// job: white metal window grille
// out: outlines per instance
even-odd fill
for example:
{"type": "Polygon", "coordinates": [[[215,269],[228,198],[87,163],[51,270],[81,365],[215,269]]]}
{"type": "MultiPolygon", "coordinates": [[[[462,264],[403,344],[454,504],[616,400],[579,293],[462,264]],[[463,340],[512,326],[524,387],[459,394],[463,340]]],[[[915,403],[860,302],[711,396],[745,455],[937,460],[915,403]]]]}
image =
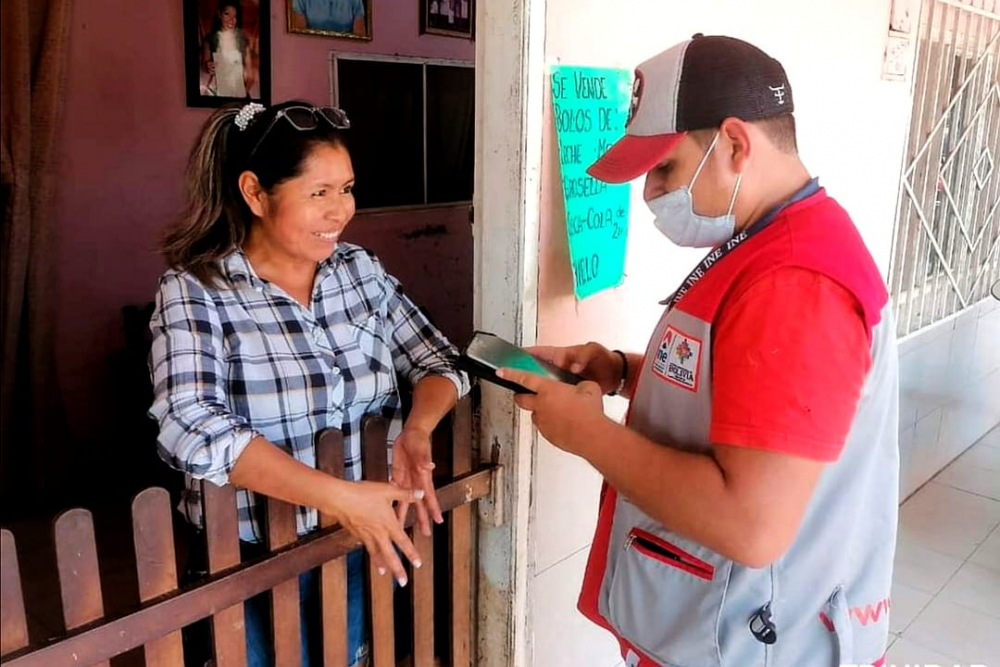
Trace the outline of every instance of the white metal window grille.
{"type": "Polygon", "coordinates": [[[1000,102],[1000,82],[997,71],[1000,48],[1000,0],[924,0],[922,7],[918,39],[913,105],[906,161],[901,179],[889,283],[896,307],[898,336],[905,336],[942,320],[987,297],[990,285],[1000,274],[1000,102]]]}

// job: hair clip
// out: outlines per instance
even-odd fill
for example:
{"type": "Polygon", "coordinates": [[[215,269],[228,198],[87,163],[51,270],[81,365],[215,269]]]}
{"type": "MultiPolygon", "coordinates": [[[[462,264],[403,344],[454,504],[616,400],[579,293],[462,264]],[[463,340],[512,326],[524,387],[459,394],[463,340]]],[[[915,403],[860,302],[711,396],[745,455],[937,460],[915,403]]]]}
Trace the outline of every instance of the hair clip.
{"type": "Polygon", "coordinates": [[[261,103],[251,102],[242,107],[236,116],[234,121],[240,131],[245,131],[256,115],[266,109],[261,103]]]}

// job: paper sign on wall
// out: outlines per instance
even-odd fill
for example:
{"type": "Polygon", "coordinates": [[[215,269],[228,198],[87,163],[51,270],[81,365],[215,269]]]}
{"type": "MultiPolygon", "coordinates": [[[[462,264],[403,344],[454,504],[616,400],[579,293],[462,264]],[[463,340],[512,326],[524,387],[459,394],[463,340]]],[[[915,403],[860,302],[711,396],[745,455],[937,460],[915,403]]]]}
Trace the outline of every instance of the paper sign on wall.
{"type": "Polygon", "coordinates": [[[552,95],[566,214],[566,224],[576,297],[582,299],[608,288],[618,286],[623,280],[629,213],[629,184],[609,185],[590,177],[585,170],[623,135],[631,99],[631,73],[626,70],[593,67],[553,66],[551,72],[552,95]]]}

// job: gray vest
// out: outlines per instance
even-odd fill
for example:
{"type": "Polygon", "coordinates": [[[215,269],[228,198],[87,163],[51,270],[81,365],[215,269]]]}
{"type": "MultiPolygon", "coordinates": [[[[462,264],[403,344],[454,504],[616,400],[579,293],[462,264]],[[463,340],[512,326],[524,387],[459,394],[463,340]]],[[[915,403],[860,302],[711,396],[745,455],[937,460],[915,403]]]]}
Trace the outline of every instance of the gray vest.
{"type": "Polygon", "coordinates": [[[712,407],[712,325],[726,298],[767,271],[785,265],[817,270],[840,282],[862,302],[870,334],[872,363],[846,444],[838,460],[825,466],[793,544],[781,559],[762,570],[744,567],[699,544],[671,532],[612,489],[604,501],[579,609],[618,636],[627,665],[684,667],[833,667],[845,663],[871,664],[883,656],[886,647],[898,498],[898,387],[895,330],[884,284],[847,214],[822,192],[784,211],[767,229],[721,260],[674,308],[664,314],[650,340],[626,424],[655,442],[695,452],[710,452],[709,430],[712,407]],[[776,641],[769,645],[751,632],[750,623],[766,607],[776,628],[776,641]]]}

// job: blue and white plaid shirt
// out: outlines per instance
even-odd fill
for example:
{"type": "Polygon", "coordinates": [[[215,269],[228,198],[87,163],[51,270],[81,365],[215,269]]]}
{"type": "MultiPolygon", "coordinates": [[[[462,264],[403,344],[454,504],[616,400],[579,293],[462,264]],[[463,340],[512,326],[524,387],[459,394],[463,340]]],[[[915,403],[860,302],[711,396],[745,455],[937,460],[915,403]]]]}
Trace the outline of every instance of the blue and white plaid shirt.
{"type": "MultiPolygon", "coordinates": [[[[202,524],[201,478],[223,486],[240,455],[254,437],[262,436],[307,465],[315,467],[315,434],[327,428],[341,429],[345,440],[345,478],[361,479],[361,421],[366,414],[378,414],[391,419],[389,441],[394,441],[402,426],[397,374],[414,384],[430,374],[450,378],[462,397],[469,389],[468,378],[454,367],[449,358],[456,350],[403,293],[400,285],[366,249],[343,243],[319,266],[310,311],[278,287],[258,277],[242,251],[235,251],[220,261],[225,286],[208,288],[189,273],[169,270],[162,276],[150,325],[153,337],[150,363],[155,395],[149,414],[159,421],[159,456],[187,476],[187,489],[180,507],[194,525],[202,524]]],[[[240,488],[237,493],[240,538],[252,542],[262,541],[253,494],[240,488]]],[[[300,507],[296,516],[300,535],[317,527],[316,509],[300,507]]]]}

